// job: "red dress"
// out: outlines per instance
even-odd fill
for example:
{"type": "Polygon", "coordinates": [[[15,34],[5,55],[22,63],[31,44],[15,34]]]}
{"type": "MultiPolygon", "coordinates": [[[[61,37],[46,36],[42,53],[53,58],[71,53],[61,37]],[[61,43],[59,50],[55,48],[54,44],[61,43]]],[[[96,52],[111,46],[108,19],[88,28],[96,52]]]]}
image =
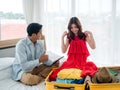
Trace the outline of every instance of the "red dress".
{"type": "Polygon", "coordinates": [[[75,40],[71,40],[70,45],[68,52],[68,56],[67,60],[63,63],[61,67],[56,70],[50,75],[49,79],[52,80],[56,80],[57,74],[60,70],[68,68],[77,68],[81,70],[82,70],[82,77],[85,77],[86,75],[90,75],[91,77],[96,73],[98,69],[96,65],[92,62],[87,62],[87,57],[89,56],[89,52],[86,45],[86,41],[81,39],[79,39],[78,35],[77,37],[76,35],[75,40]]]}

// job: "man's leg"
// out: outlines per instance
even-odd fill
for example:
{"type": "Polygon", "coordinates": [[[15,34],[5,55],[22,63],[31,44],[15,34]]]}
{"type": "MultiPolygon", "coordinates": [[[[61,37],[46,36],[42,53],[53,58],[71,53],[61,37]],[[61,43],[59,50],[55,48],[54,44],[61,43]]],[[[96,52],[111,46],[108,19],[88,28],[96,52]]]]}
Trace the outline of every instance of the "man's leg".
{"type": "Polygon", "coordinates": [[[23,74],[20,81],[25,84],[28,85],[32,85],[30,86],[35,85],[41,82],[42,80],[42,78],[36,75],[32,75],[31,73],[23,73],[23,74]]]}
{"type": "MultiPolygon", "coordinates": [[[[59,67],[55,64],[51,66],[48,66],[44,65],[44,69],[40,72],[39,72],[38,76],[40,76],[44,78],[46,78],[50,72],[51,72],[52,68],[57,68],[59,67]]],[[[39,68],[41,68],[40,66],[39,68]]]]}

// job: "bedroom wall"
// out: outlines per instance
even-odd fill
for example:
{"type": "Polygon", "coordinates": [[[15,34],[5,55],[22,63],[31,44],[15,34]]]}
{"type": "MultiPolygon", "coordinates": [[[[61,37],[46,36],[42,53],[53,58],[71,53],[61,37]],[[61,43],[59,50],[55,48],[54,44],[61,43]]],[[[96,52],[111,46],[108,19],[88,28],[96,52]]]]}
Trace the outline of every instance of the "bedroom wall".
{"type": "Polygon", "coordinates": [[[15,47],[10,47],[8,48],[0,48],[0,58],[5,57],[14,57],[15,55],[15,47]]]}

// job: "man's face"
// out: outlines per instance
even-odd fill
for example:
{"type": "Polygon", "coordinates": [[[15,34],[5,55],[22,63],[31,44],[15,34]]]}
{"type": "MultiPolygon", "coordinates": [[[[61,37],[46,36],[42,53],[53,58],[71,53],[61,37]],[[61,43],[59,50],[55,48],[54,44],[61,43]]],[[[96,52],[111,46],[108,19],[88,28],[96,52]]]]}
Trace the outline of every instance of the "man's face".
{"type": "Polygon", "coordinates": [[[37,40],[41,38],[42,34],[42,30],[41,30],[37,33],[36,38],[37,40]]]}
{"type": "Polygon", "coordinates": [[[41,30],[36,34],[32,34],[32,39],[33,37],[34,41],[36,41],[41,38],[42,34],[42,30],[41,30]]]}

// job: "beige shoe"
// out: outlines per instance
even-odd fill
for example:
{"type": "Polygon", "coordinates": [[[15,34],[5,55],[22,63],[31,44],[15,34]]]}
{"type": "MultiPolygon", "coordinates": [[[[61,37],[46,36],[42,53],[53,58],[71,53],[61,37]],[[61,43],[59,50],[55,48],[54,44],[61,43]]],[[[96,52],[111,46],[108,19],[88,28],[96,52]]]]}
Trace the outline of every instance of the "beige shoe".
{"type": "Polygon", "coordinates": [[[23,83],[27,85],[32,85],[30,86],[35,85],[41,82],[42,80],[42,78],[36,75],[32,75],[31,73],[23,73],[22,77],[20,81],[23,83]]]}

